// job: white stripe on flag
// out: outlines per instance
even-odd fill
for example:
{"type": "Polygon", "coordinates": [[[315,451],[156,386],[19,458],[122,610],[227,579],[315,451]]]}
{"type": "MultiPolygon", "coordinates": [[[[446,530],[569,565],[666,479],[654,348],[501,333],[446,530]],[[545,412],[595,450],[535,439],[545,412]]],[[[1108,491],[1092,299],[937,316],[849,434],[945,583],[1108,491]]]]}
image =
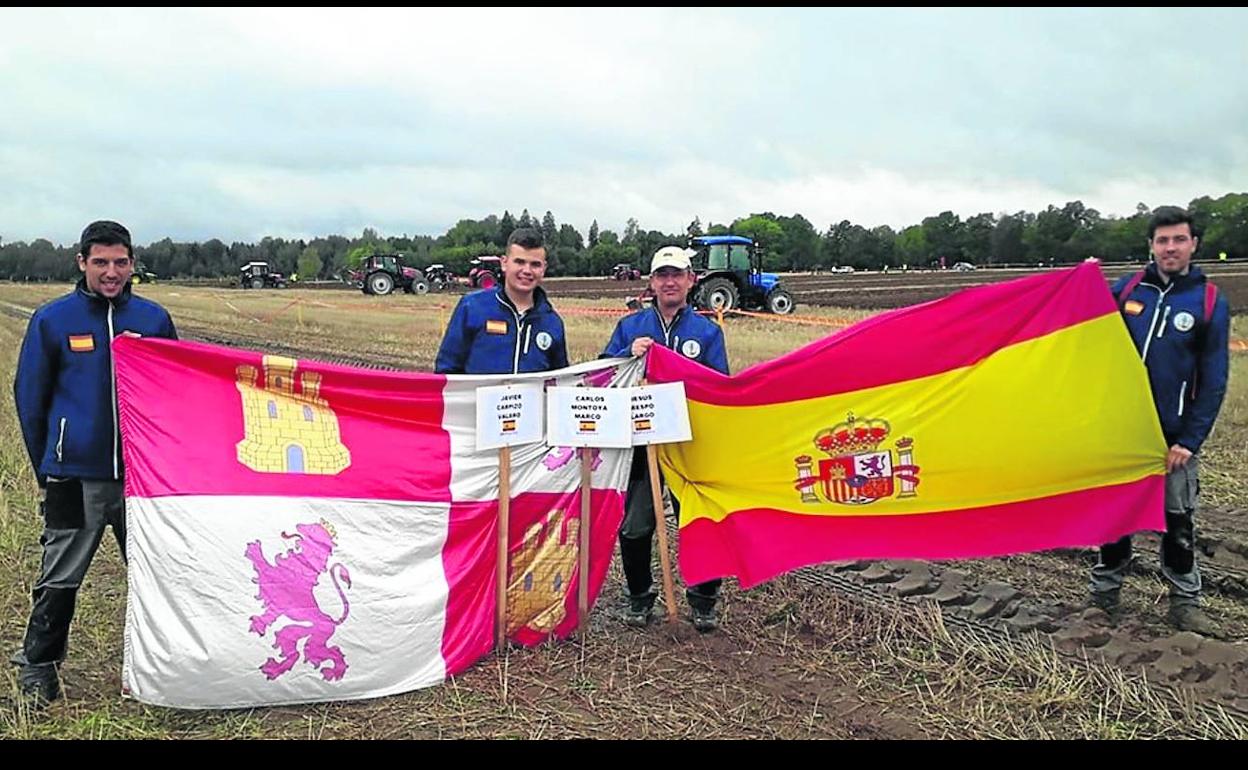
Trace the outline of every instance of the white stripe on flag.
{"type": "Polygon", "coordinates": [[[126,621],[123,681],[128,694],[146,703],[185,708],[214,708],[367,698],[402,692],[443,682],[446,670],[442,655],[448,591],[442,556],[448,525],[447,504],[313,498],[184,496],[128,499],[129,598],[126,621]]]}

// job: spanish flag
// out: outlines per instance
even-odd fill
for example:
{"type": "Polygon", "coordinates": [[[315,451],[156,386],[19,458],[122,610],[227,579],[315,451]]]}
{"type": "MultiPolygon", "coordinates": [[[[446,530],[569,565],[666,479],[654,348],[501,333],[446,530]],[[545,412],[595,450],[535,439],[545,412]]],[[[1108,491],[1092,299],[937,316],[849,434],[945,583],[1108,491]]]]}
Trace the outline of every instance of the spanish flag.
{"type": "Polygon", "coordinates": [[[860,558],[962,559],[1106,543],[1140,529],[1164,529],[1163,501],[1166,448],[1144,370],[1097,263],[963,291],[933,302],[884,313],[778,359],[727,377],[655,345],[648,359],[650,382],[685,381],[694,441],[660,447],[660,465],[681,506],[680,564],[685,580],[693,584],[718,576],[736,576],[745,588],[809,563],[860,558]]]}

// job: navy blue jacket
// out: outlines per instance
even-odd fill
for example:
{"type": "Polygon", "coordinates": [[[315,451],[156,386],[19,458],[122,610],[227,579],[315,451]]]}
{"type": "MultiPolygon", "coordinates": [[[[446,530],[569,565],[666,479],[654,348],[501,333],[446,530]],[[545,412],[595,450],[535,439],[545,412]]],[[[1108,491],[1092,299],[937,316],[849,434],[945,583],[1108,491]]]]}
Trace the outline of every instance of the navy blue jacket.
{"type": "Polygon", "coordinates": [[[602,355],[606,357],[631,357],[632,342],[641,337],[650,337],[658,344],[678,352],[688,358],[725,374],[730,374],[723,334],[719,326],[686,306],[679,310],[670,324],[665,323],[657,308],[653,306],[631,314],[620,319],[602,355]]]}
{"type": "Polygon", "coordinates": [[[114,301],[87,291],[84,280],[80,280],[75,291],[39,307],[31,317],[21,348],[14,385],[15,402],[25,443],[41,486],[49,475],[97,480],[120,479],[122,474],[121,445],[110,340],[126,330],[142,335],[176,339],[176,329],[167,311],[156,303],[131,294],[129,284],[114,301]]]}
{"type": "MultiPolygon", "coordinates": [[[[1149,265],[1142,280],[1120,305],[1130,335],[1146,367],[1155,404],[1168,446],[1178,444],[1193,452],[1198,452],[1213,426],[1226,392],[1228,376],[1229,308],[1226,298],[1219,292],[1210,321],[1206,324],[1204,314],[1206,276],[1193,265],[1188,274],[1174,277],[1168,284],[1163,281],[1154,263],[1149,265]]],[[[1112,291],[1116,299],[1131,277],[1126,275],[1114,284],[1112,291]]]]}
{"type": "Polygon", "coordinates": [[[534,306],[521,315],[500,285],[496,288],[474,292],[461,298],[449,322],[435,362],[435,372],[443,374],[508,374],[545,371],[568,367],[567,347],[563,322],[540,287],[534,289],[534,306]]]}

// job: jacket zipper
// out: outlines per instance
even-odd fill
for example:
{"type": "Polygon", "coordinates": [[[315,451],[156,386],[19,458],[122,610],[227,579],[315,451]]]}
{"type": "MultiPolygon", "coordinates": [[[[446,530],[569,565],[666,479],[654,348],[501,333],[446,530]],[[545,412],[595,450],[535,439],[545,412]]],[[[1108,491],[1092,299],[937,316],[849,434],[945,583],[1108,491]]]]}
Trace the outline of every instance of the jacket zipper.
{"type": "MultiPolygon", "coordinates": [[[[1157,319],[1160,312],[1165,297],[1172,285],[1172,284],[1163,289],[1157,289],[1159,293],[1158,303],[1155,307],[1154,312],[1141,354],[1142,361],[1146,360],[1156,327],[1157,319]]],[[[1150,288],[1158,288],[1151,286],[1150,284],[1150,288]]]]}
{"type": "Polygon", "coordinates": [[[110,301],[108,305],[107,318],[109,334],[109,345],[110,379],[112,399],[112,408],[114,421],[113,440],[113,466],[114,480],[120,479],[118,455],[119,433],[117,398],[115,363],[111,348],[114,335],[113,316],[113,305],[110,301]]]}

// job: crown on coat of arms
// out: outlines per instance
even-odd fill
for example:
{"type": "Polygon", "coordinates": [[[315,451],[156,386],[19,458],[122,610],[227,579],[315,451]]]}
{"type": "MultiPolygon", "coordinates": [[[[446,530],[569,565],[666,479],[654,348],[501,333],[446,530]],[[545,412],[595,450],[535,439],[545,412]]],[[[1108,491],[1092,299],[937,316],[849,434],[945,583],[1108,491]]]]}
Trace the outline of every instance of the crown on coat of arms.
{"type": "Polygon", "coordinates": [[[855,454],[875,450],[889,435],[891,428],[887,421],[879,419],[857,419],[851,411],[845,421],[819,431],[814,438],[814,443],[817,448],[832,457],[855,454]]]}

